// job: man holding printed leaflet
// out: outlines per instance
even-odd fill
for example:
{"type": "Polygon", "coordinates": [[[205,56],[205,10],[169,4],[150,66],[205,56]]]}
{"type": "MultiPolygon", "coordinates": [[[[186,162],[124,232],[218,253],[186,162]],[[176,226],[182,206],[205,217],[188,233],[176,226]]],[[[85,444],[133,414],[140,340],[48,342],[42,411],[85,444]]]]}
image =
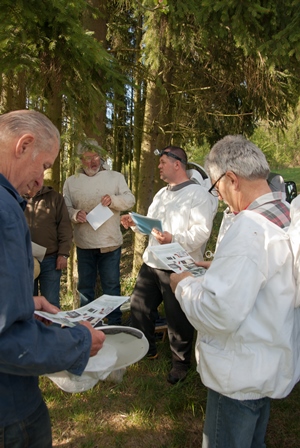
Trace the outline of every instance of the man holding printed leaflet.
{"type": "Polygon", "coordinates": [[[50,418],[38,386],[38,375],[66,370],[75,375],[82,375],[90,356],[96,355],[101,348],[105,339],[103,332],[95,330],[86,322],[73,328],[64,328],[48,326],[34,318],[34,310],[56,313],[60,310],[49,303],[43,296],[33,297],[33,262],[30,233],[24,214],[26,202],[21,196],[34,188],[42,188],[44,171],[52,166],[59,152],[60,138],[58,131],[48,118],[41,113],[31,110],[20,110],[0,115],[0,249],[1,256],[0,273],[0,306],[1,310],[0,333],[0,445],[4,447],[52,448],[52,442],[50,418]]]}
{"type": "MultiPolygon", "coordinates": [[[[135,198],[128,186],[124,177],[121,173],[105,168],[105,163],[100,154],[101,149],[95,140],[89,139],[77,149],[81,160],[81,166],[78,173],[66,179],[63,189],[63,194],[74,229],[74,240],[77,252],[78,268],[78,289],[82,306],[94,301],[97,276],[99,274],[103,294],[114,296],[120,296],[120,267],[121,247],[123,239],[120,227],[120,211],[130,210],[135,203],[135,198]],[[93,227],[89,221],[90,213],[100,206],[110,212],[111,217],[98,227],[93,227]]],[[[108,315],[108,325],[121,325],[122,311],[118,308],[108,315]]]]}
{"type": "Polygon", "coordinates": [[[202,448],[220,448],[260,448],[265,447],[265,435],[269,417],[271,398],[282,398],[288,395],[299,376],[299,333],[299,308],[295,310],[295,280],[293,274],[293,256],[287,230],[290,223],[290,208],[282,201],[281,192],[272,192],[267,182],[269,167],[265,157],[260,149],[242,136],[226,136],[212,147],[205,163],[205,167],[213,182],[212,194],[218,195],[229,207],[225,212],[219,233],[214,259],[204,276],[196,278],[187,273],[171,274],[171,286],[182,309],[198,332],[196,347],[197,369],[208,392],[202,448]]]}
{"type": "MultiPolygon", "coordinates": [[[[161,269],[150,251],[149,246],[178,242],[197,261],[203,260],[203,254],[206,244],[211,232],[213,219],[217,208],[218,200],[210,195],[207,188],[200,185],[197,181],[190,179],[186,170],[187,155],[181,147],[169,146],[159,152],[160,158],[159,166],[160,176],[168,185],[160,190],[155,196],[146,216],[161,220],[163,231],[153,229],[149,237],[148,246],[143,255],[143,264],[138,275],[136,283],[131,299],[131,311],[132,325],[144,333],[149,342],[148,358],[155,359],[157,355],[155,340],[155,319],[157,308],[163,300],[168,327],[168,332],[172,357],[172,369],[168,376],[168,380],[172,385],[185,378],[191,362],[194,330],[182,311],[170,287],[170,270],[161,269]]],[[[132,227],[133,231],[138,231],[132,218],[129,214],[121,216],[121,223],[125,228],[132,227]]]]}

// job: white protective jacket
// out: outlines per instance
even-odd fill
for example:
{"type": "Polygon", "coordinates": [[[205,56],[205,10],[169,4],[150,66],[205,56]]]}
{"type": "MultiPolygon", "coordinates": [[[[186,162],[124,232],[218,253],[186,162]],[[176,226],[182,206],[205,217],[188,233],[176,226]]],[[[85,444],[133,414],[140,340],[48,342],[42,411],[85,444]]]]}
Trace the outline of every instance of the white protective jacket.
{"type": "Polygon", "coordinates": [[[76,174],[68,178],[65,182],[63,189],[63,193],[71,221],[74,223],[74,239],[76,246],[83,249],[104,248],[118,247],[123,243],[122,234],[120,228],[120,211],[125,211],[131,209],[135,203],[135,198],[128,187],[124,177],[121,173],[115,171],[103,170],[92,176],[88,176],[83,173],[76,174]],[[76,216],[79,211],[84,210],[87,214],[100,203],[102,197],[107,194],[111,196],[111,202],[110,208],[114,215],[110,218],[95,231],[89,223],[77,223],[76,216]]]}
{"type": "MultiPolygon", "coordinates": [[[[162,188],[154,197],[147,214],[148,217],[159,219],[162,221],[163,231],[167,231],[173,235],[172,242],[177,242],[190,254],[195,261],[203,260],[203,255],[207,241],[210,235],[214,216],[217,208],[218,200],[209,193],[207,188],[197,183],[184,183],[171,188],[167,187],[162,188]]],[[[156,268],[162,268],[147,247],[143,255],[143,260],[148,266],[156,268]]],[[[160,244],[154,236],[150,234],[149,239],[148,247],[160,244]]]]}
{"type": "Polygon", "coordinates": [[[291,216],[291,224],[288,229],[288,233],[290,237],[291,243],[292,248],[294,256],[294,268],[297,287],[296,306],[300,306],[300,194],[291,202],[291,208],[290,212],[291,216]]]}
{"type": "Polygon", "coordinates": [[[203,278],[188,277],[178,284],[175,292],[176,296],[189,320],[198,332],[196,347],[197,369],[204,384],[213,390],[235,399],[244,400],[264,397],[281,398],[289,393],[297,380],[296,364],[298,360],[299,309],[295,310],[295,281],[293,275],[293,258],[288,233],[262,216],[252,211],[246,210],[236,215],[230,214],[221,224],[227,229],[225,233],[220,230],[221,237],[213,261],[203,278]]]}

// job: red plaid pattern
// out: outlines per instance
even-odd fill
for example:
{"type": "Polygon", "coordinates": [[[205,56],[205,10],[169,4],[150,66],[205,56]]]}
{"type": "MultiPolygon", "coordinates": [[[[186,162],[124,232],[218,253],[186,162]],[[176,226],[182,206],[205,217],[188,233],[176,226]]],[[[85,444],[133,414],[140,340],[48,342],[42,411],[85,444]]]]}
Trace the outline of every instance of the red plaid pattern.
{"type": "Polygon", "coordinates": [[[275,224],[282,228],[287,228],[290,224],[290,210],[288,204],[281,201],[281,192],[272,192],[274,193],[269,193],[260,197],[256,200],[250,204],[250,206],[246,209],[253,211],[262,215],[275,224]]]}

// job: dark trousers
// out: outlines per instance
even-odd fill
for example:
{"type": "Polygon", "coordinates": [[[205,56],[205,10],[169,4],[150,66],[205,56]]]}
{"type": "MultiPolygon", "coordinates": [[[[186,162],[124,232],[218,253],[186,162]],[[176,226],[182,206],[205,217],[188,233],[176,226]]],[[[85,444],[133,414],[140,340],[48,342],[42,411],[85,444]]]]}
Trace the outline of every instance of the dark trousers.
{"type": "Polygon", "coordinates": [[[0,427],[0,448],[51,448],[52,444],[51,425],[48,410],[44,402],[42,402],[38,408],[31,415],[25,419],[4,427],[0,427]]]}
{"type": "Polygon", "coordinates": [[[40,273],[38,277],[34,282],[34,290],[33,295],[35,296],[39,295],[39,289],[41,295],[45,296],[48,301],[55,306],[60,307],[60,282],[62,271],[56,269],[57,255],[53,255],[44,258],[40,265],[40,273]]]}
{"type": "MultiPolygon", "coordinates": [[[[81,302],[81,306],[86,305],[95,299],[95,290],[97,277],[97,273],[99,273],[102,290],[104,294],[115,296],[120,296],[120,267],[121,247],[111,252],[101,253],[99,249],[82,249],[77,246],[78,272],[79,279],[77,288],[80,294],[81,302]]],[[[119,307],[108,315],[108,325],[120,325],[121,323],[122,313],[119,307]]]]}
{"type": "Polygon", "coordinates": [[[157,308],[163,301],[168,327],[168,333],[172,355],[172,362],[174,367],[188,368],[190,365],[193,346],[193,341],[194,329],[187,319],[170,287],[170,277],[171,271],[167,271],[155,269],[143,264],[138,275],[136,283],[131,299],[131,312],[132,326],[141,330],[145,335],[149,342],[149,353],[156,352],[155,335],[155,320],[157,316],[157,308]]]}

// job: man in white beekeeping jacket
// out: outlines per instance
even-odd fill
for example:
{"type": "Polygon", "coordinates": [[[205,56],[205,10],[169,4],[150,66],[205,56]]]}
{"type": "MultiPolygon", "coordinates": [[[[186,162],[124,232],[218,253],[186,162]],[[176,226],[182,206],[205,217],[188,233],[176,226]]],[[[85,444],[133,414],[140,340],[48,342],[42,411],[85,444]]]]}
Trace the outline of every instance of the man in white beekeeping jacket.
{"type": "MultiPolygon", "coordinates": [[[[197,173],[186,170],[188,164],[187,155],[183,148],[172,146],[168,146],[161,151],[157,150],[155,154],[160,156],[158,168],[160,172],[160,177],[167,185],[158,191],[149,207],[147,216],[161,220],[163,232],[153,229],[149,238],[148,245],[143,255],[143,263],[140,269],[131,298],[131,320],[132,326],[144,332],[149,344],[148,359],[154,359],[158,357],[155,338],[155,314],[159,305],[163,302],[168,328],[168,333],[172,359],[172,368],[168,375],[167,380],[172,386],[185,379],[191,364],[191,358],[193,351],[194,329],[180,308],[170,287],[170,278],[171,270],[165,270],[153,256],[150,250],[151,246],[166,245],[173,242],[179,243],[196,261],[203,260],[203,254],[212,229],[212,225],[218,203],[217,198],[211,196],[208,192],[209,187],[197,177],[197,173]]],[[[122,215],[121,222],[125,228],[131,227],[136,232],[135,224],[130,215],[122,215]]]]}
{"type": "Polygon", "coordinates": [[[186,316],[198,332],[196,347],[197,368],[203,382],[208,388],[208,394],[202,447],[234,448],[266,447],[264,440],[270,412],[270,399],[286,397],[295,383],[295,363],[297,359],[297,344],[295,340],[295,321],[299,320],[298,309],[295,311],[295,280],[293,274],[293,258],[287,229],[290,222],[289,205],[281,200],[281,192],[271,192],[267,182],[269,167],[264,155],[255,145],[241,136],[227,136],[215,144],[208,155],[205,166],[213,184],[210,191],[230,206],[225,212],[218,239],[214,259],[203,276],[196,278],[186,274],[171,274],[171,286],[186,316]]]}

